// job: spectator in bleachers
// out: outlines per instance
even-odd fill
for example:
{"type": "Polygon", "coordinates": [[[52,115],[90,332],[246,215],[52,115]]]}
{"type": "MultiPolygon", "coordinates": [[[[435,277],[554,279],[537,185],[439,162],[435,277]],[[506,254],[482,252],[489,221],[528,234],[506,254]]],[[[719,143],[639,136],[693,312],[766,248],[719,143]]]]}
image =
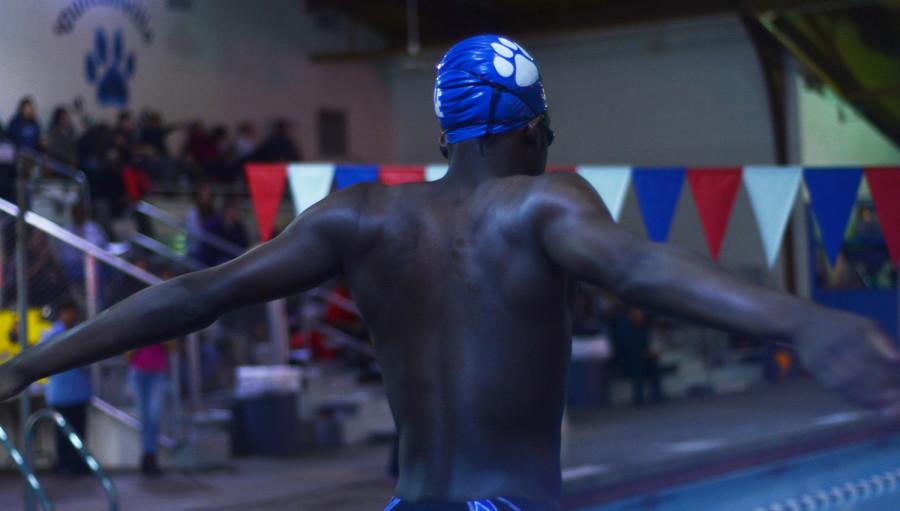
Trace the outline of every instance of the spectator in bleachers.
{"type": "MultiPolygon", "coordinates": [[[[83,441],[86,437],[87,408],[93,393],[90,372],[86,366],[69,370],[51,377],[46,390],[46,398],[48,405],[60,413],[83,441]]],[[[69,477],[87,474],[87,466],[61,430],[57,430],[57,470],[61,474],[69,477]]],[[[81,311],[73,301],[63,301],[56,307],[56,320],[40,341],[47,341],[76,326],[80,321],[81,311]]]]}
{"type": "MultiPolygon", "coordinates": [[[[34,229],[29,232],[27,251],[28,302],[34,306],[42,306],[52,303],[68,293],[69,283],[62,266],[57,259],[48,237],[41,231],[34,229]]],[[[13,267],[14,263],[8,266],[13,267]]]]}
{"type": "Polygon", "coordinates": [[[47,153],[54,158],[70,166],[75,166],[78,164],[77,137],[74,125],[66,108],[62,106],[58,106],[54,111],[50,125],[47,131],[47,153]]]}
{"type": "Polygon", "coordinates": [[[301,151],[291,137],[291,127],[289,122],[285,119],[281,119],[274,122],[269,136],[262,142],[252,159],[263,162],[284,162],[299,161],[303,159],[301,151]]]}
{"type": "MultiPolygon", "coordinates": [[[[242,249],[248,248],[249,239],[246,228],[241,219],[239,203],[236,199],[230,199],[225,202],[221,215],[215,213],[208,217],[204,225],[206,231],[231,243],[242,249]]],[[[220,264],[234,258],[233,254],[205,243],[200,260],[210,266],[220,264]]]]}
{"type": "Polygon", "coordinates": [[[258,146],[258,142],[255,130],[252,124],[248,122],[242,122],[237,129],[237,134],[234,140],[232,151],[239,164],[241,164],[249,158],[256,150],[258,146]]]}
{"type": "Polygon", "coordinates": [[[72,206],[71,213],[71,222],[68,227],[71,232],[104,249],[109,242],[108,238],[102,227],[97,223],[90,219],[82,201],[78,201],[72,206]]]}
{"type": "Polygon", "coordinates": [[[229,137],[228,129],[223,125],[218,125],[213,127],[209,134],[210,142],[214,150],[204,169],[205,175],[220,182],[230,182],[235,177],[233,161],[234,159],[231,153],[232,148],[229,137]]]}
{"type": "Polygon", "coordinates": [[[29,97],[25,97],[20,100],[16,113],[7,126],[7,135],[16,145],[33,149],[38,149],[41,145],[41,128],[36,119],[35,109],[33,100],[29,97]]]}
{"type": "Polygon", "coordinates": [[[92,197],[95,210],[94,218],[109,233],[113,233],[113,222],[124,214],[127,202],[124,183],[122,173],[125,163],[131,160],[132,154],[131,147],[122,131],[106,129],[102,133],[97,149],[99,153],[99,167],[92,177],[92,197]]]}
{"type": "MultiPolygon", "coordinates": [[[[79,201],[72,206],[70,213],[70,221],[67,227],[69,231],[101,248],[106,248],[109,242],[108,238],[103,228],[96,222],[90,219],[82,201],[79,201]]],[[[84,276],[84,253],[69,244],[60,243],[59,248],[60,259],[67,276],[74,282],[83,282],[84,276]]]]}
{"type": "Polygon", "coordinates": [[[209,183],[203,182],[198,184],[194,192],[194,205],[187,213],[185,218],[187,233],[187,254],[191,257],[199,260],[202,256],[204,245],[202,238],[207,223],[215,213],[214,201],[212,189],[209,183]]]}
{"type": "Polygon", "coordinates": [[[101,147],[105,140],[109,140],[108,131],[108,127],[103,123],[88,123],[78,140],[76,145],[78,161],[78,166],[87,173],[89,177],[99,169],[100,163],[101,147]]]}
{"type": "Polygon", "coordinates": [[[148,111],[143,114],[141,119],[139,133],[139,142],[146,145],[155,152],[156,156],[167,158],[169,154],[167,139],[170,134],[176,130],[176,126],[165,125],[162,117],[160,113],[148,111]]]}
{"type": "Polygon", "coordinates": [[[160,113],[145,110],[141,117],[138,128],[138,142],[139,152],[143,157],[143,168],[151,180],[171,180],[175,178],[175,166],[170,158],[170,153],[168,145],[168,136],[178,128],[174,125],[166,125],[160,113]]]}
{"type": "Polygon", "coordinates": [[[2,122],[0,122],[0,198],[12,202],[16,202],[15,193],[15,167],[14,162],[15,152],[11,143],[7,141],[2,122]]]}
{"type": "Polygon", "coordinates": [[[216,154],[216,149],[214,144],[204,126],[202,122],[193,122],[188,127],[187,137],[183,145],[179,155],[181,159],[186,165],[189,175],[195,180],[202,180],[206,178],[206,170],[214,159],[216,154]]]}
{"type": "Polygon", "coordinates": [[[115,128],[116,137],[120,144],[129,148],[133,147],[133,146],[137,140],[137,136],[131,114],[127,111],[121,111],[118,116],[115,128]]]}

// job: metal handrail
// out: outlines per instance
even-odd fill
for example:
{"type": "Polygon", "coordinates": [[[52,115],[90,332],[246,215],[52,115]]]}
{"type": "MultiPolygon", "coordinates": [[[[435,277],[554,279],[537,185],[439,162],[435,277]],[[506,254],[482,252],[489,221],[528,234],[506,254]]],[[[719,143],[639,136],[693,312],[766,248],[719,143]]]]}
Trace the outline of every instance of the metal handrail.
{"type": "Polygon", "coordinates": [[[10,457],[25,480],[29,488],[28,493],[36,495],[42,508],[46,511],[51,511],[54,509],[51,501],[50,501],[30,467],[30,464],[26,464],[25,460],[13,444],[4,428],[0,425],[0,445],[8,452],[10,457]]]}
{"type": "MultiPolygon", "coordinates": [[[[91,396],[91,405],[97,410],[123,425],[133,430],[137,431],[141,431],[141,422],[136,418],[127,412],[111,404],[105,400],[96,396],[91,396]]],[[[174,449],[180,444],[176,440],[164,434],[160,434],[158,440],[161,445],[168,449],[174,449]]]]}
{"type": "MultiPolygon", "coordinates": [[[[184,220],[161,209],[145,201],[139,201],[135,207],[135,211],[150,217],[172,227],[186,230],[187,226],[184,220]]],[[[242,254],[245,250],[239,246],[229,241],[214,234],[204,231],[193,233],[190,234],[201,241],[223,251],[232,256],[237,256],[242,254]]]]}
{"type": "Polygon", "coordinates": [[[207,268],[205,264],[189,256],[181,256],[175,253],[170,247],[156,239],[137,232],[131,234],[129,241],[163,258],[188,270],[193,271],[199,270],[207,268]]]}
{"type": "Polygon", "coordinates": [[[81,170],[71,166],[43,153],[27,147],[17,147],[9,138],[0,136],[0,140],[13,144],[16,149],[16,153],[18,157],[25,156],[41,167],[68,178],[76,182],[82,190],[82,199],[86,212],[91,212],[91,196],[87,174],[81,170]]]}
{"type": "MultiPolygon", "coordinates": [[[[162,279],[120,258],[108,251],[73,233],[50,220],[31,211],[27,211],[25,217],[27,223],[48,235],[81,251],[108,265],[113,267],[146,284],[151,285],[161,283],[162,279]]],[[[10,202],[0,198],[0,211],[14,217],[18,214],[19,208],[10,202]]]]}
{"type": "Polygon", "coordinates": [[[325,323],[321,321],[313,320],[312,326],[323,333],[331,337],[337,343],[355,350],[374,359],[376,355],[374,348],[366,342],[360,340],[355,337],[325,323]]]}
{"type": "MultiPolygon", "coordinates": [[[[35,425],[43,420],[47,420],[54,424],[64,435],[69,442],[76,450],[91,472],[98,480],[103,490],[112,511],[118,511],[118,496],[111,479],[107,476],[91,453],[86,448],[82,440],[59,412],[51,409],[43,409],[31,415],[26,424],[24,449],[26,457],[26,465],[30,467],[31,454],[34,437],[35,425]]],[[[26,493],[26,510],[30,511],[34,509],[30,488],[26,493]]]]}
{"type": "Polygon", "coordinates": [[[17,147],[18,154],[27,156],[36,162],[40,163],[42,167],[69,178],[86,187],[88,182],[86,173],[85,172],[62,162],[46,154],[27,147],[17,147]]]}

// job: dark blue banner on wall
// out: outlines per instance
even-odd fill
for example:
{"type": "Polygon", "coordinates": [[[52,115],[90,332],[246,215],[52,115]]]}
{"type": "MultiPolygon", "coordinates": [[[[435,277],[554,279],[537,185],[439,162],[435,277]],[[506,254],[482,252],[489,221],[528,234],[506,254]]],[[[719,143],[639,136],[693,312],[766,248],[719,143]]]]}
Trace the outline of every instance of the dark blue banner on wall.
{"type": "Polygon", "coordinates": [[[363,182],[371,182],[378,181],[379,177],[378,166],[372,165],[344,165],[338,164],[335,169],[334,182],[335,189],[338,190],[363,182]]]}
{"type": "Polygon", "coordinates": [[[806,168],[804,172],[804,179],[810,195],[811,205],[828,259],[831,265],[835,264],[841,248],[852,210],[856,200],[862,176],[862,168],[806,168]]]}
{"type": "Polygon", "coordinates": [[[667,240],[685,176],[685,169],[678,167],[667,167],[665,168],[634,168],[632,176],[632,181],[649,239],[656,242],[663,242],[667,240]]]}

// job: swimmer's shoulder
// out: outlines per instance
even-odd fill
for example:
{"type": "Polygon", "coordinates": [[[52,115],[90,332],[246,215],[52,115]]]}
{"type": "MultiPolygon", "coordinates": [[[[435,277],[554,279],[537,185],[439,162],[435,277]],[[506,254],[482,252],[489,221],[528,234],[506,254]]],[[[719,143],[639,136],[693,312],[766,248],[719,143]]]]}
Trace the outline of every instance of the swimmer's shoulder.
{"type": "Polygon", "coordinates": [[[555,172],[527,178],[529,181],[521,186],[522,191],[519,198],[522,219],[532,225],[539,225],[561,214],[570,213],[577,211],[594,212],[604,214],[605,208],[595,189],[582,177],[576,173],[570,172],[555,172]]]}
{"type": "Polygon", "coordinates": [[[524,213],[538,212],[545,209],[558,207],[562,205],[597,200],[597,194],[593,187],[581,176],[572,172],[554,172],[533,176],[511,176],[503,179],[503,185],[509,192],[509,198],[517,204],[524,213]]]}
{"type": "Polygon", "coordinates": [[[323,200],[315,204],[302,214],[298,219],[308,216],[314,218],[314,223],[341,240],[343,247],[352,250],[365,250],[381,233],[388,201],[387,187],[379,183],[358,183],[330,194],[323,200]]]}

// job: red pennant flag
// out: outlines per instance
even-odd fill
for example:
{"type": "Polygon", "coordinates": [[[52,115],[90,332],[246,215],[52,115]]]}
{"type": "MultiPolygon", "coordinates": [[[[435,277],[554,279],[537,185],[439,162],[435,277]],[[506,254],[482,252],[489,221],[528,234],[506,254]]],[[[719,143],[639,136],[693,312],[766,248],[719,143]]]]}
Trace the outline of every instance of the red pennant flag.
{"type": "Polygon", "coordinates": [[[896,266],[900,257],[900,167],[874,167],[865,169],[865,176],[868,182],[878,219],[890,254],[892,265],[896,266]]]}
{"type": "Polygon", "coordinates": [[[271,237],[275,220],[284,193],[287,171],[287,164],[246,164],[245,171],[251,197],[262,241],[268,241],[271,237]]]}
{"type": "Polygon", "coordinates": [[[382,165],[379,171],[379,178],[381,182],[388,185],[392,185],[424,181],[425,177],[425,173],[424,166],[382,165]]]}
{"type": "Polygon", "coordinates": [[[557,172],[574,173],[576,172],[576,166],[553,165],[546,168],[546,172],[553,173],[557,172]]]}
{"type": "Polygon", "coordinates": [[[704,231],[711,256],[714,260],[718,260],[722,243],[736,197],[738,187],[741,181],[741,168],[705,168],[703,169],[688,169],[687,176],[704,231]]]}

